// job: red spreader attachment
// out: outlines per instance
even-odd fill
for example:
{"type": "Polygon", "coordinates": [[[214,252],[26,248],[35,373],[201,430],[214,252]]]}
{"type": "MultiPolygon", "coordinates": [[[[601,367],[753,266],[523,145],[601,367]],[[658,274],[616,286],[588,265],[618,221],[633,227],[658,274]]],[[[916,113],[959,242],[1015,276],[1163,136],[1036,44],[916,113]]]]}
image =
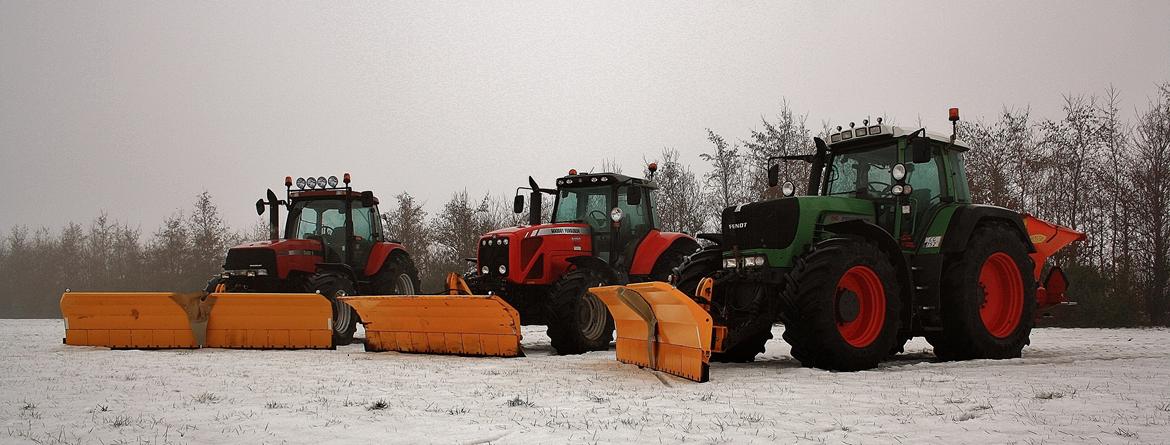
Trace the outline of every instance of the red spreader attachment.
{"type": "Polygon", "coordinates": [[[1034,262],[1034,275],[1037,281],[1044,284],[1038,289],[1036,294],[1038,306],[1042,309],[1067,302],[1064,294],[1068,286],[1067,279],[1059,266],[1052,266],[1046,278],[1041,282],[1041,276],[1047,259],[1057,252],[1071,243],[1086,239],[1086,234],[1067,227],[1041,220],[1029,214],[1024,214],[1023,218],[1029,237],[1035,248],[1036,252],[1030,255],[1034,262]]]}

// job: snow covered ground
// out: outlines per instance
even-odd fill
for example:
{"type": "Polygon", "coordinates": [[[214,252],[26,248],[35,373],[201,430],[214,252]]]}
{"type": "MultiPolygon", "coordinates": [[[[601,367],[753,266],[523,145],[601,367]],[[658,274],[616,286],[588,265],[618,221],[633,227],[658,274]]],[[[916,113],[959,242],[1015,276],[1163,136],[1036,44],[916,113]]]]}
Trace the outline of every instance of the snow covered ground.
{"type": "Polygon", "coordinates": [[[769,342],[767,352],[754,364],[713,364],[710,383],[699,384],[615,362],[612,350],[571,357],[554,357],[542,328],[525,329],[525,358],[467,358],[364,352],[359,344],[330,351],[253,351],[219,350],[121,351],[61,345],[62,323],[56,320],[0,320],[0,443],[311,443],[353,441],[360,443],[522,443],[699,442],[761,443],[778,442],[876,443],[1170,443],[1170,330],[1038,329],[1022,360],[934,363],[927,342],[916,338],[905,353],[874,371],[841,374],[799,367],[781,339],[769,342]]]}

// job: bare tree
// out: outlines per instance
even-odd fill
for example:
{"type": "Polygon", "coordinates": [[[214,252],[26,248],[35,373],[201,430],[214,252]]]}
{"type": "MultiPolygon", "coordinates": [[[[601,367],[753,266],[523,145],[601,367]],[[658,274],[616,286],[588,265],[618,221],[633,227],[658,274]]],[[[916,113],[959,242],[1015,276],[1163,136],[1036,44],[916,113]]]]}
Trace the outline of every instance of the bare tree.
{"type": "MultiPolygon", "coordinates": [[[[660,154],[660,158],[657,162],[658,170],[654,177],[654,181],[658,186],[656,208],[660,229],[694,234],[706,228],[709,214],[704,207],[703,199],[698,180],[692,170],[679,162],[679,153],[676,149],[664,148],[660,154]]],[[[644,174],[649,175],[648,169],[644,174]]]]}
{"type": "Polygon", "coordinates": [[[1159,95],[1138,118],[1135,134],[1134,192],[1131,196],[1138,201],[1136,227],[1139,236],[1135,246],[1141,254],[1145,283],[1145,309],[1151,323],[1164,326],[1170,324],[1170,308],[1167,288],[1170,284],[1170,213],[1170,82],[1160,85],[1159,95]]]}
{"type": "Polygon", "coordinates": [[[738,145],[729,145],[725,139],[710,129],[707,129],[708,140],[713,146],[713,152],[700,154],[700,158],[709,163],[712,170],[703,176],[703,187],[706,192],[708,211],[718,215],[723,208],[749,201],[750,199],[746,182],[748,178],[744,160],[738,145]]]}
{"type": "MultiPolygon", "coordinates": [[[[773,196],[767,182],[768,159],[774,156],[795,155],[812,153],[813,149],[810,130],[806,126],[807,114],[798,114],[791,109],[787,100],[782,100],[780,109],[774,121],[770,122],[762,117],[762,130],[751,130],[751,136],[742,143],[747,150],[746,155],[747,170],[750,174],[748,184],[751,196],[757,199],[765,199],[773,196]]],[[[807,181],[800,180],[808,177],[809,165],[799,164],[788,166],[796,169],[790,172],[793,181],[797,186],[797,193],[805,193],[807,181]]]]}

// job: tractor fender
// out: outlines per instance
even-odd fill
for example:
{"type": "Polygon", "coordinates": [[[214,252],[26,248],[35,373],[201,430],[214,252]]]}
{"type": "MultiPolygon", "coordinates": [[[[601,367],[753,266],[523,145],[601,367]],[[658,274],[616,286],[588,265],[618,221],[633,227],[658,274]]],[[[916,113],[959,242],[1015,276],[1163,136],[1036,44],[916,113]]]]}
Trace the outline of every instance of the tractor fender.
{"type": "Polygon", "coordinates": [[[1035,248],[1029,237],[1021,214],[1015,211],[997,206],[983,205],[968,205],[957,208],[952,216],[940,247],[943,253],[955,253],[964,251],[973,232],[980,225],[991,222],[1001,222],[1009,225],[1025,244],[1029,253],[1035,253],[1035,248]]]}
{"type": "Polygon", "coordinates": [[[840,235],[850,235],[874,241],[881,251],[888,256],[896,271],[901,290],[901,296],[903,303],[903,320],[909,320],[912,308],[912,299],[914,288],[910,273],[910,267],[897,242],[888,232],[878,226],[863,220],[849,220],[842,222],[826,225],[825,230],[840,235]]]}
{"type": "Polygon", "coordinates": [[[385,261],[396,251],[406,252],[404,246],[395,242],[378,242],[372,248],[363,275],[367,277],[374,275],[379,272],[385,261]]]}
{"type": "Polygon", "coordinates": [[[697,250],[699,246],[698,242],[690,236],[682,233],[670,232],[662,232],[654,228],[642,239],[637,248],[630,270],[630,275],[649,275],[652,271],[659,258],[664,252],[677,243],[689,243],[697,250]]]}
{"type": "Polygon", "coordinates": [[[566,261],[576,268],[589,270],[593,271],[604,278],[608,284],[624,284],[625,280],[620,273],[619,273],[603,259],[588,255],[582,255],[567,258],[566,261]]]}
{"type": "Polygon", "coordinates": [[[358,284],[358,278],[353,268],[346,264],[342,263],[318,263],[315,270],[319,273],[323,271],[332,271],[340,273],[348,277],[355,286],[358,284]]]}

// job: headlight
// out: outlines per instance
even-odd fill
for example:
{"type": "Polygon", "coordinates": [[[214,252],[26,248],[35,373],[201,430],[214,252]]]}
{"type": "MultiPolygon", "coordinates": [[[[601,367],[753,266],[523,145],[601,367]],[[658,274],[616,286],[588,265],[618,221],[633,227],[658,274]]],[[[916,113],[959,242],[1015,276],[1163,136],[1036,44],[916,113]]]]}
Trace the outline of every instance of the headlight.
{"type": "Polygon", "coordinates": [[[327,181],[325,177],[322,176],[317,178],[318,187],[325,188],[327,184],[327,181]]]}
{"type": "Polygon", "coordinates": [[[610,215],[611,219],[615,224],[621,221],[623,217],[623,213],[621,209],[616,207],[611,210],[610,215]]]}
{"type": "Polygon", "coordinates": [[[911,185],[908,184],[903,187],[903,194],[909,195],[910,194],[913,192],[913,189],[911,185]]]}
{"type": "Polygon", "coordinates": [[[509,239],[507,238],[502,239],[502,245],[508,245],[509,243],[509,239]]]}
{"type": "Polygon", "coordinates": [[[735,258],[724,258],[723,261],[723,267],[726,268],[736,268],[737,266],[737,262],[735,258]]]}
{"type": "Polygon", "coordinates": [[[489,267],[485,265],[481,267],[481,274],[484,275],[488,275],[490,271],[489,267]]]}
{"type": "Polygon", "coordinates": [[[791,196],[794,194],[795,190],[794,184],[791,181],[787,181],[782,184],[781,190],[784,196],[791,196]]]}
{"type": "Polygon", "coordinates": [[[507,267],[504,265],[500,265],[498,268],[499,273],[502,275],[507,273],[507,267]]]}
{"type": "Polygon", "coordinates": [[[317,187],[317,183],[316,179],[310,177],[306,179],[306,186],[310,189],[316,188],[317,187]]]}
{"type": "Polygon", "coordinates": [[[904,164],[897,164],[892,167],[891,172],[892,176],[895,181],[900,181],[905,179],[907,172],[906,168],[904,164]]]}
{"type": "Polygon", "coordinates": [[[901,195],[903,192],[903,186],[901,185],[894,185],[891,190],[891,192],[895,195],[901,195]]]}
{"type": "Polygon", "coordinates": [[[329,187],[336,187],[338,183],[338,178],[335,176],[330,176],[327,180],[329,187]]]}
{"type": "Polygon", "coordinates": [[[305,178],[301,177],[296,179],[296,186],[300,189],[304,189],[306,186],[306,182],[305,178]]]}

